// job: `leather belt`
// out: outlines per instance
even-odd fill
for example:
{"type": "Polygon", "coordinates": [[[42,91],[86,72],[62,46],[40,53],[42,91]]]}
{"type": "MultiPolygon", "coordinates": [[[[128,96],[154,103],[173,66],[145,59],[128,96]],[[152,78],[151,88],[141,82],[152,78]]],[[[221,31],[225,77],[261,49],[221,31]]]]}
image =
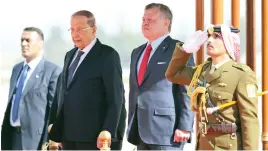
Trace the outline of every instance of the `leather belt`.
{"type": "Polygon", "coordinates": [[[21,127],[20,126],[18,127],[13,127],[13,131],[16,132],[21,132],[21,127]]]}
{"type": "Polygon", "coordinates": [[[223,133],[227,134],[234,133],[238,132],[238,128],[236,124],[234,123],[224,123],[220,124],[207,124],[207,133],[223,133]]]}

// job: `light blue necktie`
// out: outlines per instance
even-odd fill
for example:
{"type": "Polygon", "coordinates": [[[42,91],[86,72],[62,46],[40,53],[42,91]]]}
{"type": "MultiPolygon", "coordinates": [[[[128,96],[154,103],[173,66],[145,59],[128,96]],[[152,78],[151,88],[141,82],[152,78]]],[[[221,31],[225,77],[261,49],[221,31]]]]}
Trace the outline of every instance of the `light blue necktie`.
{"type": "Polygon", "coordinates": [[[21,72],[18,85],[15,91],[15,98],[13,104],[12,117],[12,121],[15,122],[18,118],[19,105],[20,103],[21,98],[24,85],[28,70],[29,70],[29,66],[26,64],[23,68],[22,72],[21,72]]]}

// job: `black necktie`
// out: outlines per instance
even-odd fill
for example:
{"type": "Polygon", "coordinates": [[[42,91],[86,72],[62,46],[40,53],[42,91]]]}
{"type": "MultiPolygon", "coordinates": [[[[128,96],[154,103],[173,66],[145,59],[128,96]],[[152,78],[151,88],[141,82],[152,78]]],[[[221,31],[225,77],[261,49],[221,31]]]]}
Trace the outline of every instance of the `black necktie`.
{"type": "Polygon", "coordinates": [[[84,52],[79,50],[77,55],[75,59],[69,68],[68,73],[68,87],[71,82],[76,68],[82,55],[84,54],[84,52]]]}

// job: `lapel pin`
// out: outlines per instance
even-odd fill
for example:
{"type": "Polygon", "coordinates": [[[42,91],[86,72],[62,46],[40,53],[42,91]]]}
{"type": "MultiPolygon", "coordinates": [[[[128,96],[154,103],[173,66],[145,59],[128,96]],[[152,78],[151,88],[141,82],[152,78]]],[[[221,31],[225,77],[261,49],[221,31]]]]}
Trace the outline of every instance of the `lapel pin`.
{"type": "Polygon", "coordinates": [[[36,75],[36,78],[39,78],[39,75],[36,75]]]}

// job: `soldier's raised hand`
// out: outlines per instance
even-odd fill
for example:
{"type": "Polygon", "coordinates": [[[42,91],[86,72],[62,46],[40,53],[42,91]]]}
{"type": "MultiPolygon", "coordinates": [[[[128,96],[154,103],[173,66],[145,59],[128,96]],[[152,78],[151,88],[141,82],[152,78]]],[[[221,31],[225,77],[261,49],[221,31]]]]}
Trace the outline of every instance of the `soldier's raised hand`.
{"type": "Polygon", "coordinates": [[[200,48],[208,39],[208,33],[205,31],[197,30],[199,31],[197,31],[186,40],[182,47],[183,50],[188,53],[193,53],[197,52],[200,48]]]}

